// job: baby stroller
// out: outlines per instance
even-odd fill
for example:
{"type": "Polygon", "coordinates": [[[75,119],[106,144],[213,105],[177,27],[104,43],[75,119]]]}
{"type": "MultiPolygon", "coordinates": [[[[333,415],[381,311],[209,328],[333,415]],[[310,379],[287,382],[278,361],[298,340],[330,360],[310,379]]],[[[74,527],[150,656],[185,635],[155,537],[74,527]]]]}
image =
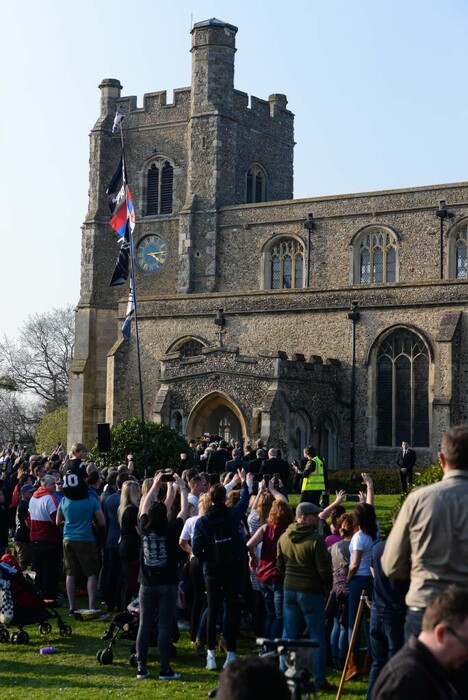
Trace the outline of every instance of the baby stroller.
{"type": "Polygon", "coordinates": [[[23,628],[37,623],[41,636],[51,633],[52,628],[48,620],[56,618],[59,632],[62,637],[69,637],[72,633],[71,627],[63,622],[61,617],[54,608],[44,602],[30,577],[24,575],[18,562],[11,554],[6,553],[0,559],[0,564],[6,564],[6,567],[0,566],[0,579],[5,578],[9,580],[13,603],[14,612],[12,620],[8,626],[16,626],[17,630],[10,633],[6,624],[0,624],[0,642],[4,643],[10,641],[15,644],[29,644],[29,633],[23,628]]]}
{"type": "MultiPolygon", "coordinates": [[[[129,604],[126,611],[118,613],[114,616],[102,639],[110,642],[107,647],[99,650],[96,654],[96,658],[99,663],[105,665],[112,664],[114,656],[112,648],[118,639],[136,640],[139,624],[139,599],[137,598],[129,604]]],[[[151,646],[157,646],[158,632],[158,621],[156,615],[151,630],[151,646]]],[[[136,646],[134,643],[130,649],[130,655],[129,662],[132,667],[137,667],[136,650],[136,646]]],[[[172,634],[172,641],[177,643],[180,635],[175,619],[174,620],[172,634]]],[[[171,646],[171,658],[175,658],[177,650],[173,642],[171,646]]]]}

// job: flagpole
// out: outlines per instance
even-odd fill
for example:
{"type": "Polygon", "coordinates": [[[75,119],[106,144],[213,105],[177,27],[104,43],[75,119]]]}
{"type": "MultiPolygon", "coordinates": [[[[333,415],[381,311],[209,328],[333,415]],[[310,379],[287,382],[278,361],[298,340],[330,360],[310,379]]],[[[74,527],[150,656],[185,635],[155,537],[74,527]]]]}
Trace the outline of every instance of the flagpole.
{"type": "Polygon", "coordinates": [[[144,401],[142,381],[141,360],[138,321],[138,311],[135,279],[134,264],[134,247],[133,232],[130,235],[130,254],[131,278],[133,293],[134,318],[135,322],[135,334],[137,350],[137,361],[139,385],[140,404],[142,428],[143,450],[143,455],[145,467],[145,476],[148,465],[147,442],[146,424],[145,420],[144,401]]]}
{"type": "MultiPolygon", "coordinates": [[[[130,264],[131,290],[133,297],[133,312],[135,324],[135,335],[137,351],[137,361],[139,388],[140,404],[142,430],[143,452],[143,458],[145,469],[145,476],[148,465],[147,436],[145,417],[143,388],[142,383],[141,358],[138,322],[138,310],[137,301],[134,259],[134,248],[133,227],[130,227],[130,264]]],[[[127,209],[129,213],[128,200],[128,193],[126,177],[124,142],[122,123],[121,119],[119,126],[121,141],[122,163],[122,175],[125,187],[125,194],[127,209]]]]}

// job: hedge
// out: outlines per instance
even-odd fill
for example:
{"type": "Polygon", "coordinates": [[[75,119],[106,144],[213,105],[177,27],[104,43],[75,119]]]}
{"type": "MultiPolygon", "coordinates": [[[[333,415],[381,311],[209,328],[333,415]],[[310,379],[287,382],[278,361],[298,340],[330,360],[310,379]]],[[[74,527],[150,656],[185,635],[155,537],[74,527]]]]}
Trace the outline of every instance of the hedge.
{"type": "MultiPolygon", "coordinates": [[[[361,473],[357,470],[347,470],[328,471],[329,485],[331,493],[343,489],[350,493],[357,494],[361,490],[365,490],[365,486],[362,482],[361,473]]],[[[374,490],[376,494],[401,494],[401,485],[398,470],[397,468],[381,468],[368,471],[374,482],[374,490]]],[[[414,473],[413,485],[409,489],[436,482],[441,480],[443,473],[441,466],[438,464],[434,464],[427,467],[418,469],[414,473]]]]}

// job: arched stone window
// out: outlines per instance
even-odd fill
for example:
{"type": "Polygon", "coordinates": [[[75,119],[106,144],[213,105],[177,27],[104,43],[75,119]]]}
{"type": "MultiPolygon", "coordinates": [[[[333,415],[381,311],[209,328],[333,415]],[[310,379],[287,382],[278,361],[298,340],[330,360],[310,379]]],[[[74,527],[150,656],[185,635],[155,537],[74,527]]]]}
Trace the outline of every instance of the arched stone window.
{"type": "Polygon", "coordinates": [[[449,277],[453,279],[468,279],[468,258],[467,254],[468,240],[468,220],[465,220],[455,226],[450,234],[449,241],[449,277]]]}
{"type": "Polygon", "coordinates": [[[173,166],[168,160],[161,158],[156,158],[149,166],[147,173],[146,194],[146,215],[154,215],[171,214],[173,207],[173,178],[174,170],[173,166]]]}
{"type": "Polygon", "coordinates": [[[169,354],[179,352],[181,358],[187,358],[201,355],[202,349],[206,346],[206,342],[198,338],[190,336],[185,336],[174,341],[171,345],[165,352],[169,354]]]}
{"type": "Polygon", "coordinates": [[[296,238],[276,238],[264,251],[265,265],[265,288],[274,289],[295,289],[304,287],[304,247],[301,241],[296,238]]]}
{"type": "Polygon", "coordinates": [[[353,242],[354,256],[354,283],[368,284],[375,283],[392,283],[397,281],[398,272],[397,265],[397,236],[388,227],[368,227],[357,236],[353,242]]]}
{"type": "Polygon", "coordinates": [[[196,340],[188,340],[182,344],[179,348],[180,353],[182,358],[194,357],[200,355],[203,347],[204,347],[200,341],[196,340]]]}
{"type": "Polygon", "coordinates": [[[326,414],[321,421],[321,426],[320,455],[325,461],[328,468],[333,470],[338,468],[338,422],[334,414],[326,414]]]}
{"type": "Polygon", "coordinates": [[[183,419],[182,412],[178,410],[174,410],[172,414],[171,424],[174,429],[180,434],[182,434],[183,430],[182,431],[183,425],[183,419]]]}
{"type": "Polygon", "coordinates": [[[246,178],[246,196],[245,200],[247,204],[254,203],[258,203],[267,201],[267,178],[264,170],[259,164],[254,164],[248,170],[246,178]]]}
{"type": "Polygon", "coordinates": [[[413,446],[426,448],[429,444],[429,382],[430,354],[426,342],[412,330],[400,327],[384,337],[377,350],[376,361],[376,390],[377,446],[396,447],[406,440],[413,446]]]}
{"type": "Polygon", "coordinates": [[[291,415],[291,455],[296,459],[301,460],[303,457],[303,450],[310,442],[311,428],[310,421],[305,412],[299,411],[291,415]]]}

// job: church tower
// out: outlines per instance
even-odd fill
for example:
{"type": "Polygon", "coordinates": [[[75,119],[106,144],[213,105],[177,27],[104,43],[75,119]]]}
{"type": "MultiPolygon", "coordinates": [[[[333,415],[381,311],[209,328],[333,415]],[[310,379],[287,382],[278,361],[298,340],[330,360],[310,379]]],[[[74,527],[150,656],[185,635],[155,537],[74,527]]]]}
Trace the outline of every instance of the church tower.
{"type": "MultiPolygon", "coordinates": [[[[187,296],[187,310],[192,295],[217,294],[225,287],[227,272],[222,270],[222,231],[220,227],[220,213],[227,207],[291,198],[293,194],[293,118],[283,94],[273,94],[265,101],[234,89],[234,67],[237,27],[214,18],[194,24],[192,31],[192,85],[175,90],[171,103],[164,91],[145,93],[141,108],[135,96],[124,96],[118,79],[104,79],[99,86],[101,91],[100,114],[90,134],[90,171],[89,208],[82,228],[81,293],[77,310],[75,356],[71,370],[69,405],[69,441],[83,440],[91,445],[95,440],[97,423],[115,421],[138,414],[138,404],[132,400],[134,380],[129,378],[134,348],[122,344],[120,328],[125,310],[127,289],[108,287],[119,249],[115,234],[110,228],[106,190],[120,159],[120,136],[111,132],[116,108],[125,114],[123,125],[127,172],[135,206],[136,285],[141,315],[141,341],[157,332],[150,299],[187,296]],[[144,247],[156,241],[164,250],[164,263],[153,269],[138,266],[144,256],[144,247]]],[[[149,414],[159,387],[158,373],[153,371],[168,348],[162,345],[147,350],[150,392],[146,392],[149,414]]]]}

